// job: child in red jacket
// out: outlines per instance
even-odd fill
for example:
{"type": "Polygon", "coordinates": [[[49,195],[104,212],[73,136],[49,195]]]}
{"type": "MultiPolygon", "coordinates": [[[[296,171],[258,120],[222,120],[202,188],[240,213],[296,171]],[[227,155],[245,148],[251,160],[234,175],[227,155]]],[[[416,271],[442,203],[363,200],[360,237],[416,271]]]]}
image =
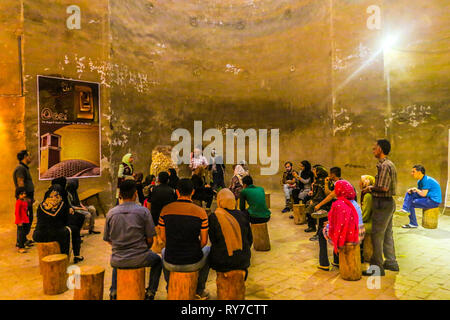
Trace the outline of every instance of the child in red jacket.
{"type": "Polygon", "coordinates": [[[16,189],[16,194],[15,217],[15,223],[17,226],[17,235],[18,253],[27,253],[25,245],[26,240],[26,226],[29,222],[29,218],[27,214],[28,202],[25,200],[26,196],[26,191],[24,187],[20,187],[16,189]]]}

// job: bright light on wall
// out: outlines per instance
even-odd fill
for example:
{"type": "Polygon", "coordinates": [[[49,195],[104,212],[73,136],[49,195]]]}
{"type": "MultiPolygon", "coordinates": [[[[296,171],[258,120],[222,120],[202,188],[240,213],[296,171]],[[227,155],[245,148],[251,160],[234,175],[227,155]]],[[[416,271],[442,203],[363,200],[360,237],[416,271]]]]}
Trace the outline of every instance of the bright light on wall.
{"type": "Polygon", "coordinates": [[[383,50],[388,50],[392,48],[396,43],[398,41],[399,37],[398,35],[389,35],[384,38],[382,45],[383,50]]]}

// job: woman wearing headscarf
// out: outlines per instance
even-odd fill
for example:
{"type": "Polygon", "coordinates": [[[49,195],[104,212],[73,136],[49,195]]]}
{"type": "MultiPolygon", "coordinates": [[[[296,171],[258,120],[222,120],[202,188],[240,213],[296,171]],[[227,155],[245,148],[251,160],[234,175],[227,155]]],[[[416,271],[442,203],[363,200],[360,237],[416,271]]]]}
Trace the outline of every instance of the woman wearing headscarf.
{"type": "Polygon", "coordinates": [[[66,227],[68,223],[68,219],[70,214],[70,206],[62,199],[65,191],[59,184],[56,184],[51,186],[45,194],[44,198],[37,211],[37,221],[34,233],[33,234],[33,240],[36,242],[50,242],[55,241],[59,243],[61,253],[65,254],[69,254],[70,246],[70,230],[66,227]]]}
{"type": "Polygon", "coordinates": [[[304,203],[308,194],[311,190],[311,185],[313,181],[314,177],[313,173],[311,170],[311,165],[309,161],[305,160],[301,162],[300,169],[300,174],[294,173],[294,177],[296,180],[296,187],[292,192],[294,204],[299,204],[301,200],[304,203]]]}
{"type": "MultiPolygon", "coordinates": [[[[325,180],[328,176],[327,170],[322,166],[315,166],[313,171],[315,179],[312,192],[312,196],[306,207],[306,212],[307,218],[308,228],[303,231],[308,232],[316,232],[316,219],[311,216],[314,211],[314,207],[322,201],[326,197],[325,186],[325,180]]],[[[332,204],[328,204],[323,206],[323,211],[328,211],[331,205],[332,204]]],[[[319,224],[326,220],[321,219],[323,221],[319,220],[319,224]]]]}
{"type": "Polygon", "coordinates": [[[325,238],[333,245],[335,257],[334,258],[334,264],[339,264],[337,256],[340,248],[344,247],[348,243],[357,245],[360,244],[364,237],[364,225],[362,219],[361,209],[355,200],[356,194],[354,187],[347,180],[338,180],[335,184],[336,201],[333,202],[331,209],[328,214],[328,222],[319,235],[320,252],[319,255],[320,269],[329,270],[329,265],[325,238]]]}
{"type": "MultiPolygon", "coordinates": [[[[370,234],[372,229],[372,202],[373,204],[372,193],[368,192],[361,191],[361,200],[362,218],[366,234],[370,234]]],[[[375,178],[370,175],[361,175],[360,186],[361,190],[363,190],[369,186],[373,186],[375,183],[375,178]]],[[[363,241],[361,244],[361,250],[363,253],[363,241]]]]}
{"type": "Polygon", "coordinates": [[[89,234],[99,234],[100,232],[94,230],[95,226],[96,208],[92,205],[87,207],[83,205],[79,199],[78,191],[79,185],[79,179],[68,179],[66,188],[68,195],[68,200],[71,207],[78,213],[83,214],[85,218],[83,227],[86,226],[89,231],[89,234]]]}
{"type": "Polygon", "coordinates": [[[177,185],[179,180],[176,169],[172,168],[169,168],[169,181],[168,185],[173,189],[175,190],[177,189],[177,185]]]}
{"type": "Polygon", "coordinates": [[[232,178],[230,187],[229,188],[234,195],[236,200],[239,199],[240,193],[243,188],[243,184],[242,181],[243,177],[247,175],[248,174],[242,166],[242,165],[239,164],[235,166],[234,170],[234,174],[232,178]]]}
{"type": "Polygon", "coordinates": [[[134,169],[132,162],[133,163],[134,159],[131,153],[128,153],[122,157],[122,162],[119,166],[118,175],[118,182],[117,187],[116,196],[117,202],[119,198],[119,189],[120,185],[125,179],[133,177],[134,169]]]}
{"type": "Polygon", "coordinates": [[[211,267],[218,272],[227,272],[233,270],[244,270],[247,276],[247,270],[250,265],[251,251],[250,249],[253,241],[248,214],[247,215],[241,211],[235,210],[236,202],[234,194],[229,189],[225,188],[219,191],[217,195],[217,210],[209,216],[209,238],[211,242],[211,249],[209,257],[211,267]]]}

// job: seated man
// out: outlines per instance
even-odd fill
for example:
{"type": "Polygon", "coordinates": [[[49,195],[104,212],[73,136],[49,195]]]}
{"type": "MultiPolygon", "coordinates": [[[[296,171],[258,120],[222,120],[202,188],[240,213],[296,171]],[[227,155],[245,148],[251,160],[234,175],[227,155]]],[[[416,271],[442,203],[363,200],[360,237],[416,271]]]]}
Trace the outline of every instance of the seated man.
{"type": "Polygon", "coordinates": [[[236,205],[236,200],[234,194],[226,188],[219,191],[217,197],[217,210],[209,216],[209,237],[211,242],[210,267],[219,272],[226,272],[234,270],[244,270],[247,276],[247,270],[250,265],[251,251],[250,249],[253,241],[249,220],[249,215],[235,209],[236,205]]]}
{"type": "Polygon", "coordinates": [[[112,245],[111,265],[113,268],[110,296],[112,300],[116,299],[117,283],[117,268],[132,268],[151,267],[150,277],[145,299],[148,300],[153,300],[158,287],[162,269],[161,257],[150,250],[153,242],[153,238],[156,234],[152,218],[148,209],[137,204],[136,201],[137,196],[136,183],[134,180],[125,180],[120,184],[119,201],[119,205],[111,209],[106,216],[104,235],[103,239],[112,245]]]}
{"type": "Polygon", "coordinates": [[[178,183],[176,192],[178,197],[176,201],[168,204],[162,210],[159,219],[160,235],[162,240],[166,245],[162,252],[163,259],[164,275],[167,283],[169,283],[170,271],[175,272],[192,272],[199,271],[196,293],[196,299],[206,300],[209,296],[205,288],[209,270],[208,256],[210,251],[210,247],[206,245],[208,241],[208,217],[204,209],[192,203],[192,196],[194,192],[193,182],[189,179],[180,179],[178,183]]]}
{"type": "Polygon", "coordinates": [[[248,211],[250,218],[250,223],[254,224],[265,223],[269,221],[271,213],[267,206],[265,196],[265,192],[263,188],[253,184],[253,180],[251,176],[247,175],[242,179],[243,185],[243,189],[240,194],[240,211],[248,211]],[[246,201],[249,206],[246,210],[245,208],[246,201]]]}
{"type": "Polygon", "coordinates": [[[284,213],[290,211],[290,197],[291,199],[293,189],[296,187],[296,181],[294,175],[298,175],[296,171],[293,170],[293,166],[292,162],[289,161],[285,163],[285,171],[283,174],[282,182],[284,194],[285,196],[285,207],[282,211],[282,213],[284,213]]]}
{"type": "Polygon", "coordinates": [[[418,180],[418,184],[417,188],[409,188],[405,196],[403,207],[401,211],[409,214],[410,223],[402,226],[402,228],[417,228],[418,225],[415,213],[415,208],[427,209],[436,208],[439,206],[442,201],[441,189],[439,183],[433,178],[425,175],[425,168],[421,165],[415,165],[413,168],[411,173],[414,178],[418,180]]]}

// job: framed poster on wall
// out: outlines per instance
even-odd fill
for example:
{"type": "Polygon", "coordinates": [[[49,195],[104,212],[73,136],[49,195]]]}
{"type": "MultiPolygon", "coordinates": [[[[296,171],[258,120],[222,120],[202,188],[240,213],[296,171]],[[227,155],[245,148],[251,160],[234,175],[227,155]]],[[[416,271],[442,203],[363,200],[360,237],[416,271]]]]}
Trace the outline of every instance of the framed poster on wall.
{"type": "Polygon", "coordinates": [[[39,180],[49,180],[60,177],[75,178],[97,177],[101,175],[100,160],[101,155],[100,130],[100,83],[82,81],[38,75],[37,80],[38,103],[39,169],[39,180]]]}

